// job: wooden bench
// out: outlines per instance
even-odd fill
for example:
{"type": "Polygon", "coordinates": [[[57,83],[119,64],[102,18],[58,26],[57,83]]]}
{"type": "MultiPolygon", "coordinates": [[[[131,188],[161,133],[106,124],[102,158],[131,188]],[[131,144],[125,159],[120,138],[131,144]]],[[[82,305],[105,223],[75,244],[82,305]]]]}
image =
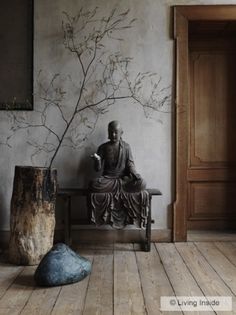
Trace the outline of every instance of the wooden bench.
{"type": "MultiPolygon", "coordinates": [[[[83,196],[88,197],[89,193],[88,189],[84,188],[74,187],[63,187],[58,189],[58,191],[57,195],[65,200],[66,204],[66,209],[64,218],[65,222],[64,232],[65,242],[66,244],[70,245],[71,239],[71,228],[73,221],[72,223],[71,214],[71,203],[72,197],[77,196],[83,196]]],[[[144,250],[146,251],[150,251],[151,239],[151,224],[155,222],[152,220],[151,213],[152,209],[151,206],[152,196],[158,196],[163,194],[157,189],[151,188],[147,189],[147,190],[149,194],[149,208],[145,233],[144,250]]],[[[88,213],[88,222],[91,217],[91,213],[88,213]]]]}

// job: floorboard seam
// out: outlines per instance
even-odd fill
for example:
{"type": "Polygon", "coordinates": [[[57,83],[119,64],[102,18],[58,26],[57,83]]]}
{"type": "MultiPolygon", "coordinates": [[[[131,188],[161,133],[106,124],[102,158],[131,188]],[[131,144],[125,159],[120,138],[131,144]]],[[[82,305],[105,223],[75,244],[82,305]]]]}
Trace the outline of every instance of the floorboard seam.
{"type": "Polygon", "coordinates": [[[225,281],[217,271],[211,264],[204,254],[198,247],[195,241],[194,244],[202,255],[206,260],[208,263],[213,269],[223,282],[229,289],[232,293],[232,297],[233,296],[235,297],[236,295],[232,290],[231,288],[225,281]]]}
{"type": "Polygon", "coordinates": [[[146,302],[144,293],[144,289],[143,288],[141,276],[139,266],[136,252],[134,248],[134,243],[133,245],[133,251],[134,249],[136,263],[139,276],[140,283],[142,295],[143,295],[144,306],[145,310],[145,314],[148,315],[148,311],[146,302]]]}
{"type": "MultiPolygon", "coordinates": [[[[202,293],[205,298],[206,296],[200,285],[198,284],[197,280],[194,276],[191,270],[188,266],[184,258],[179,251],[175,244],[174,245],[175,247],[182,260],[184,264],[188,270],[193,279],[198,287],[202,293]]],[[[212,307],[212,311],[216,314],[217,314],[213,309],[212,307]]]]}
{"type": "MultiPolygon", "coordinates": [[[[159,253],[157,248],[156,243],[154,243],[155,247],[155,249],[162,265],[163,267],[163,269],[166,275],[170,285],[172,289],[175,296],[175,297],[177,296],[172,283],[166,269],[163,261],[159,253]]],[[[179,311],[182,312],[183,315],[185,313],[181,310],[179,311]]]]}

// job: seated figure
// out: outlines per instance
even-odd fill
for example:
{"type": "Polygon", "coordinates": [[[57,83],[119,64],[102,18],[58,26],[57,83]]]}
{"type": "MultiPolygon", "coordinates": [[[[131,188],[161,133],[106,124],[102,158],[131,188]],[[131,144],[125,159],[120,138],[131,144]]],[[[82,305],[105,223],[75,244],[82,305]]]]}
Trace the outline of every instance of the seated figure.
{"type": "Polygon", "coordinates": [[[90,196],[89,200],[92,214],[92,219],[98,226],[105,223],[111,225],[115,228],[120,229],[122,228],[131,221],[140,227],[145,226],[146,222],[149,198],[148,193],[145,189],[146,185],[144,181],[136,171],[130,147],[127,143],[123,141],[121,137],[123,133],[120,123],[117,121],[111,121],[108,126],[108,133],[109,141],[99,146],[97,152],[91,156],[94,161],[94,166],[96,171],[102,170],[102,175],[90,182],[90,196]]]}

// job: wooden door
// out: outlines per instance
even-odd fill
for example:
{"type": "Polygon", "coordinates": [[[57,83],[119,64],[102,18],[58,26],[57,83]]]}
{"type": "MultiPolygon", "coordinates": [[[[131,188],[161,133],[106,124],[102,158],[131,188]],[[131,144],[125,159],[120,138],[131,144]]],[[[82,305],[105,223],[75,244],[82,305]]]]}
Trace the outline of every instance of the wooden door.
{"type": "Polygon", "coordinates": [[[176,45],[175,59],[176,63],[176,93],[175,98],[176,112],[176,187],[176,195],[173,207],[173,241],[185,241],[187,237],[187,229],[203,229],[236,228],[236,202],[236,175],[235,166],[236,156],[235,152],[236,144],[236,108],[236,55],[235,51],[236,25],[236,5],[196,5],[191,6],[174,6],[174,34],[176,45]]]}
{"type": "Polygon", "coordinates": [[[187,176],[188,188],[187,229],[231,229],[236,228],[236,178],[235,173],[236,151],[236,48],[235,35],[232,29],[232,22],[194,22],[189,25],[189,80],[190,84],[188,143],[188,159],[187,176]]]}

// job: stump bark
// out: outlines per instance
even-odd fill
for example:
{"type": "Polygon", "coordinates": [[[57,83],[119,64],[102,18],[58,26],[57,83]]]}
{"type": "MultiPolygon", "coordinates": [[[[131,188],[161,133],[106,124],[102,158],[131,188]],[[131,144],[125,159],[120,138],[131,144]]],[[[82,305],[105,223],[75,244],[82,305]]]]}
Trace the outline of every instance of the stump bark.
{"type": "Polygon", "coordinates": [[[57,188],[57,174],[55,169],[36,167],[15,166],[15,172],[13,190],[11,202],[10,225],[9,262],[20,265],[33,265],[38,264],[44,255],[50,250],[53,245],[53,241],[55,225],[55,207],[57,188]]]}

